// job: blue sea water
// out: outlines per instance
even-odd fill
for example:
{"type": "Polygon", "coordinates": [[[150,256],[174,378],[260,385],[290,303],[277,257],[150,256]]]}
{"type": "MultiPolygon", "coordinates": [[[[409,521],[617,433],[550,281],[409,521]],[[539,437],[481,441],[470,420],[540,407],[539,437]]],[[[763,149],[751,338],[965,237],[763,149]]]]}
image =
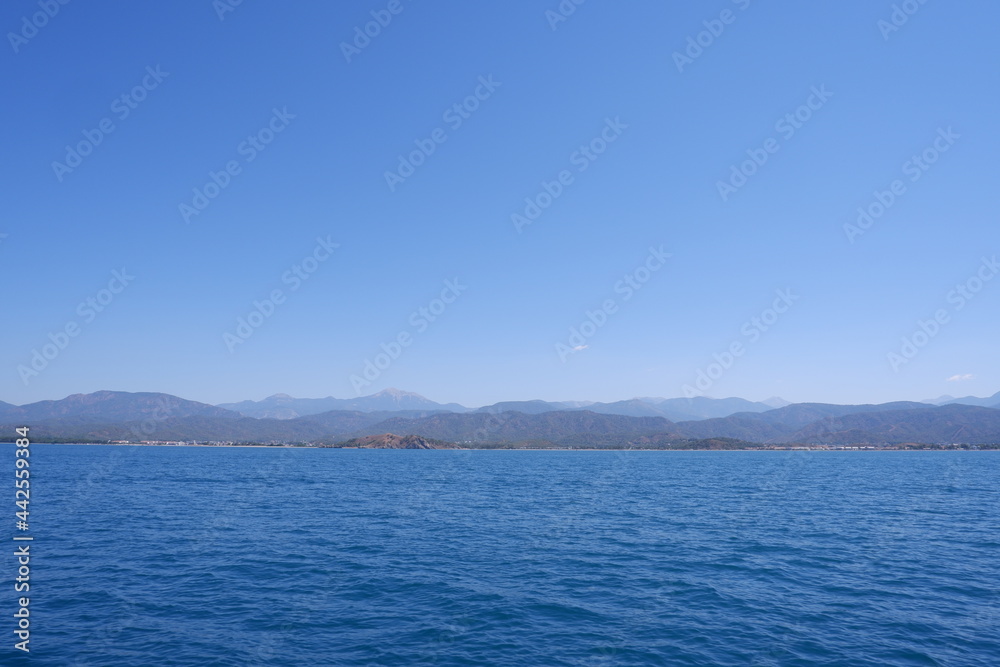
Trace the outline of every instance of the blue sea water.
{"type": "MultiPolygon", "coordinates": [[[[7,665],[1000,665],[1000,452],[640,452],[339,450],[38,445],[32,451],[31,659],[12,649],[15,601],[12,583],[3,584],[0,661],[7,665]]],[[[0,475],[13,488],[13,447],[3,447],[0,475]]],[[[10,547],[0,562],[0,580],[12,582],[17,567],[10,547]]]]}

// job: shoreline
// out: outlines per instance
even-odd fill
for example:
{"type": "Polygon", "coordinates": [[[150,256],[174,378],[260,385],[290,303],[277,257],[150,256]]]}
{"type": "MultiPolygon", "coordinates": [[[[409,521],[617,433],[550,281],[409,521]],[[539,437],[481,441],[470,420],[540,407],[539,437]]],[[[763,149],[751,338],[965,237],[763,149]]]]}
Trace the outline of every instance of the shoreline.
{"type": "MultiPolygon", "coordinates": [[[[702,448],[569,448],[565,447],[539,448],[518,447],[432,448],[428,449],[379,447],[342,447],[299,445],[228,444],[156,443],[130,443],[112,442],[96,443],[74,442],[32,442],[32,446],[43,445],[180,448],[224,449],[233,448],[262,449],[338,450],[343,451],[441,451],[464,452],[480,451],[569,452],[666,452],[670,453],[701,452],[848,452],[866,453],[889,451],[914,452],[937,452],[956,451],[967,452],[1000,451],[1000,445],[976,445],[956,446],[928,445],[919,447],[856,445],[837,447],[810,447],[804,446],[783,448],[769,447],[720,449],[702,448]]],[[[2,444],[15,445],[11,442],[2,444]]]]}

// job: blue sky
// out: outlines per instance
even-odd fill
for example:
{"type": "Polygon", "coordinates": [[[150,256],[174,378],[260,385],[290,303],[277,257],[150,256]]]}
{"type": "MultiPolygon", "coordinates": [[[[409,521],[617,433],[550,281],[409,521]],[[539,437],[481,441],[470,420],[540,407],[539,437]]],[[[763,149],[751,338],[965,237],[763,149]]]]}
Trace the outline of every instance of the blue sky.
{"type": "Polygon", "coordinates": [[[1000,355],[996,354],[1000,288],[991,260],[1000,250],[996,211],[998,49],[995,34],[1000,8],[985,0],[957,4],[930,0],[893,24],[893,3],[856,0],[834,3],[587,1],[559,21],[557,0],[518,3],[244,2],[224,12],[222,2],[53,4],[45,18],[44,3],[17,0],[0,9],[7,45],[0,61],[6,88],[1,255],[7,316],[0,348],[0,400],[18,404],[96,390],[161,391],[213,403],[272,395],[348,397],[393,386],[470,406],[515,399],[607,400],[685,394],[849,403],[991,394],[1000,389],[1000,355]],[[386,175],[422,144],[413,173],[389,186],[386,175]],[[866,229],[854,229],[860,207],[879,212],[876,191],[889,206],[866,229]],[[514,224],[512,214],[525,215],[526,198],[548,205],[530,224],[514,224]],[[380,16],[363,48],[344,48],[380,16]],[[83,144],[79,163],[66,152],[83,144]],[[926,151],[933,164],[910,162],[926,151]]]}

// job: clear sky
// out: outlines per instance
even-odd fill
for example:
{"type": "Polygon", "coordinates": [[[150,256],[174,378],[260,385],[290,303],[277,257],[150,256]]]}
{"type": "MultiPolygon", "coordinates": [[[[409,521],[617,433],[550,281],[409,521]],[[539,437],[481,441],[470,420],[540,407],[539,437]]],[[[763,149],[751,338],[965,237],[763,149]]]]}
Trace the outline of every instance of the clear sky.
{"type": "Polygon", "coordinates": [[[0,400],[18,404],[96,390],[161,391],[213,403],[284,394],[349,397],[393,386],[468,405],[526,399],[611,401],[639,396],[683,396],[686,386],[705,395],[853,403],[991,394],[1000,389],[1000,280],[990,259],[1000,253],[997,195],[1000,6],[987,0],[907,2],[895,15],[890,1],[562,2],[551,0],[485,3],[416,0],[348,2],[70,2],[13,0],[0,7],[5,98],[0,243],[6,313],[0,349],[0,400]],[[879,214],[858,225],[859,206],[879,214]]]}

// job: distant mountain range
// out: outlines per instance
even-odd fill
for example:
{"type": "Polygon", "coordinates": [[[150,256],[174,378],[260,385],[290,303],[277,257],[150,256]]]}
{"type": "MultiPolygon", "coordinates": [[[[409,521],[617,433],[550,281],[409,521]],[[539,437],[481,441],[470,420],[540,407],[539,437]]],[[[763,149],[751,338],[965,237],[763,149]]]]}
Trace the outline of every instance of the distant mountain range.
{"type": "Polygon", "coordinates": [[[157,418],[162,415],[174,417],[202,417],[235,419],[241,416],[229,410],[160,393],[135,393],[100,391],[89,394],[75,394],[61,400],[49,400],[18,406],[0,402],[0,422],[36,422],[54,420],[63,420],[83,422],[123,422],[157,418]]]}
{"type": "MultiPolygon", "coordinates": [[[[414,393],[389,390],[357,399],[296,399],[278,394],[262,401],[216,406],[190,401],[166,394],[104,391],[18,406],[0,402],[0,434],[26,424],[37,441],[177,441],[335,444],[369,436],[419,436],[429,440],[481,445],[526,445],[548,447],[684,447],[695,441],[711,441],[721,448],[733,448],[736,442],[766,444],[982,444],[1000,444],[1000,401],[984,407],[949,398],[941,404],[898,402],[875,405],[789,404],[777,408],[741,399],[665,399],[645,398],[609,403],[504,402],[472,410],[455,404],[438,404],[414,393]],[[333,400],[336,408],[313,413],[333,400]]],[[[989,403],[999,395],[977,400],[989,403]]],[[[365,440],[360,446],[376,446],[365,440]]]]}
{"type": "Polygon", "coordinates": [[[378,412],[408,410],[436,411],[457,413],[476,412],[499,413],[516,411],[528,414],[573,410],[587,410],[598,413],[639,417],[646,416],[660,416],[676,421],[724,417],[737,412],[761,412],[789,404],[781,399],[771,399],[767,402],[753,402],[738,398],[713,399],[704,397],[667,399],[661,398],[638,398],[609,403],[589,402],[548,402],[539,400],[502,402],[478,408],[468,408],[455,403],[439,404],[418,394],[392,389],[388,389],[375,394],[354,399],[339,399],[331,397],[316,399],[298,399],[285,394],[276,394],[260,401],[245,401],[217,406],[253,418],[292,419],[335,410],[346,410],[364,412],[378,412]]]}
{"type": "Polygon", "coordinates": [[[942,396],[937,399],[930,399],[922,402],[937,405],[960,404],[984,407],[1000,408],[1000,391],[992,396],[984,398],[969,396],[962,398],[957,398],[950,396],[942,396]]]}
{"type": "Polygon", "coordinates": [[[245,416],[257,418],[290,419],[336,410],[367,412],[410,410],[434,410],[456,412],[465,412],[469,409],[455,403],[439,404],[418,394],[390,388],[372,395],[351,399],[339,399],[331,397],[315,399],[304,399],[294,398],[286,394],[276,394],[259,401],[246,400],[239,403],[221,404],[217,407],[237,412],[245,416]]]}

